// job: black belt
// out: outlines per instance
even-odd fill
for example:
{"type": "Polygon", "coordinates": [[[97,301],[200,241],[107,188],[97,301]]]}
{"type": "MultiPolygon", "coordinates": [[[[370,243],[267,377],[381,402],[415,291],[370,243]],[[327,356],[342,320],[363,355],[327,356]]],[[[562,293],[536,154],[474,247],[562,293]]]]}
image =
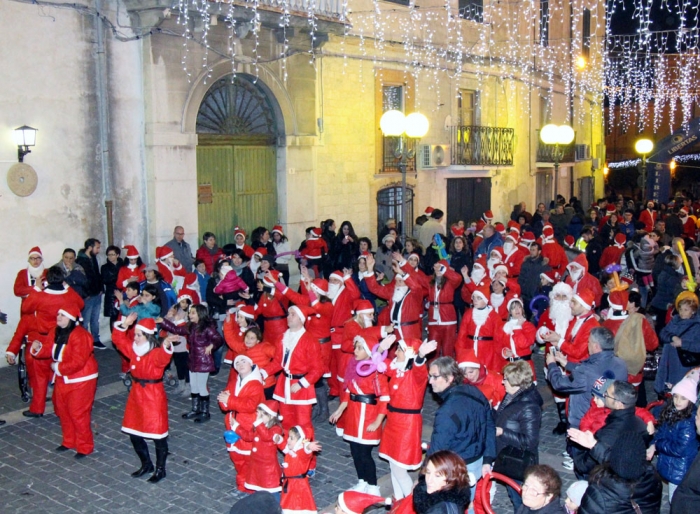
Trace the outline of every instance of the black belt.
{"type": "Polygon", "coordinates": [[[326,337],[326,338],[319,339],[319,344],[323,344],[327,343],[331,341],[331,339],[330,337],[326,337]]]}
{"type": "Polygon", "coordinates": [[[353,401],[366,404],[373,405],[377,405],[377,395],[373,394],[358,395],[356,394],[350,393],[350,399],[353,401]]]}
{"type": "Polygon", "coordinates": [[[393,325],[396,326],[402,327],[405,326],[409,326],[414,325],[419,323],[419,320],[414,320],[414,321],[399,323],[394,322],[393,325]]]}
{"type": "Polygon", "coordinates": [[[514,361],[522,360],[525,361],[530,361],[532,360],[532,356],[531,355],[527,355],[525,356],[514,358],[514,361]]]}
{"type": "Polygon", "coordinates": [[[391,412],[399,413],[404,414],[421,414],[421,409],[404,409],[395,407],[390,404],[387,407],[388,411],[391,412]]]}
{"type": "Polygon", "coordinates": [[[493,339],[493,337],[489,336],[480,336],[468,335],[467,338],[476,341],[492,341],[493,339]]]}
{"type": "Polygon", "coordinates": [[[270,317],[262,316],[264,322],[265,321],[270,321],[277,320],[286,319],[287,316],[285,315],[281,316],[276,316],[270,317]]]}
{"type": "Polygon", "coordinates": [[[133,381],[138,383],[139,384],[144,388],[145,388],[146,384],[152,384],[164,382],[162,377],[158,379],[141,379],[133,376],[131,377],[133,381]]]}
{"type": "Polygon", "coordinates": [[[305,374],[293,374],[289,373],[285,370],[283,370],[284,375],[289,378],[292,379],[299,380],[303,378],[304,378],[305,374]]]}
{"type": "Polygon", "coordinates": [[[288,493],[288,480],[293,479],[302,479],[307,477],[308,473],[306,471],[305,473],[298,475],[292,476],[288,476],[282,475],[281,479],[280,480],[280,484],[282,485],[282,489],[284,493],[288,493]]]}
{"type": "Polygon", "coordinates": [[[429,302],[428,301],[429,305],[435,306],[444,305],[448,305],[453,303],[451,302],[429,302]]]}

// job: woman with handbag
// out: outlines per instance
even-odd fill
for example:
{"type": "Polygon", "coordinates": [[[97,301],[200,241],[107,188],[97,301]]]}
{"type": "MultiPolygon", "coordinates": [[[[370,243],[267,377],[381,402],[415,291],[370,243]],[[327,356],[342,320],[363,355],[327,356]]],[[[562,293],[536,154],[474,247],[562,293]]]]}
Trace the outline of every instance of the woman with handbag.
{"type": "MultiPolygon", "coordinates": [[[[508,476],[519,483],[523,483],[525,470],[528,466],[538,464],[538,450],[543,400],[533,382],[532,368],[527,361],[519,360],[504,366],[503,372],[506,395],[495,412],[497,458],[494,464],[494,471],[508,476]]],[[[522,503],[521,497],[509,486],[507,490],[516,512],[522,503]]]]}

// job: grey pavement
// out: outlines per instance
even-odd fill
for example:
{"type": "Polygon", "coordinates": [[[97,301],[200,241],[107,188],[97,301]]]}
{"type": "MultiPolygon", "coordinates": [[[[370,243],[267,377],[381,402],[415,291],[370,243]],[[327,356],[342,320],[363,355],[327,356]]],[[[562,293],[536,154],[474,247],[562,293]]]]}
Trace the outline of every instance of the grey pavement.
{"type": "MultiPolygon", "coordinates": [[[[167,478],[155,485],[129,476],[140,465],[127,436],[119,431],[127,394],[118,377],[119,361],[112,349],[96,353],[100,366],[98,395],[93,412],[93,428],[95,435],[95,453],[80,461],[75,461],[72,451],[58,454],[52,450],[61,442],[60,426],[57,418],[51,413],[40,419],[25,419],[19,413],[27,407],[19,398],[15,367],[0,369],[0,417],[9,421],[0,431],[0,513],[10,513],[32,511],[51,513],[135,513],[150,509],[168,513],[193,512],[226,513],[242,494],[235,490],[235,472],[226,452],[223,436],[223,416],[215,407],[210,423],[198,424],[181,419],[180,414],[188,410],[190,400],[177,395],[169,395],[170,430],[167,478]]],[[[337,436],[334,428],[327,423],[316,425],[316,437],[324,447],[318,458],[317,473],[310,481],[320,512],[327,512],[339,493],[357,483],[348,444],[337,436]]],[[[565,437],[552,435],[551,431],[557,421],[557,414],[547,387],[541,382],[539,388],[545,399],[540,447],[540,461],[553,466],[561,474],[566,486],[575,480],[573,473],[563,469],[561,453],[565,447],[565,437]]],[[[425,440],[428,436],[437,404],[428,391],[424,408],[425,440]]],[[[391,496],[388,464],[376,458],[382,494],[391,496]]],[[[494,511],[505,514],[513,511],[504,489],[499,485],[494,504],[494,511]]],[[[209,380],[212,396],[225,386],[227,370],[209,380]]],[[[536,359],[539,370],[542,365],[539,355],[536,359]]],[[[669,512],[666,503],[661,512],[669,512]]],[[[154,457],[154,448],[149,444],[154,457]]]]}

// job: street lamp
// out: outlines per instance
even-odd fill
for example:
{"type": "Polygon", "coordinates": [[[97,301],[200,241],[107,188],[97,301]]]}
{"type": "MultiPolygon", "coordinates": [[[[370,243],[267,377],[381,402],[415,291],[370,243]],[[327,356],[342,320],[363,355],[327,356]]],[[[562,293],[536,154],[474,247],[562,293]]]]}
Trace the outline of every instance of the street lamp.
{"type": "Polygon", "coordinates": [[[36,142],[36,135],[37,129],[24,125],[14,130],[14,138],[18,148],[18,161],[23,163],[23,159],[26,154],[31,153],[30,146],[35,146],[36,142]]]}
{"type": "Polygon", "coordinates": [[[407,162],[415,156],[415,143],[425,135],[429,128],[429,121],[423,114],[415,112],[405,116],[400,110],[389,110],[383,114],[380,120],[380,129],[385,137],[398,137],[398,143],[393,153],[398,162],[398,166],[402,174],[401,239],[405,244],[406,234],[406,225],[407,209],[406,196],[407,190],[406,177],[407,162]],[[409,140],[413,140],[414,145],[409,145],[409,140]]]}
{"type": "Polygon", "coordinates": [[[646,202],[646,178],[647,172],[646,159],[648,155],[653,149],[654,145],[652,141],[649,139],[644,138],[639,140],[635,144],[635,148],[636,152],[642,156],[641,166],[642,166],[641,172],[642,180],[642,200],[646,202]]]}
{"type": "Polygon", "coordinates": [[[540,131],[540,140],[546,145],[553,146],[552,157],[554,161],[554,179],[555,199],[558,192],[559,165],[564,153],[564,146],[568,146],[573,140],[575,136],[573,128],[567,125],[547,124],[540,131]]]}

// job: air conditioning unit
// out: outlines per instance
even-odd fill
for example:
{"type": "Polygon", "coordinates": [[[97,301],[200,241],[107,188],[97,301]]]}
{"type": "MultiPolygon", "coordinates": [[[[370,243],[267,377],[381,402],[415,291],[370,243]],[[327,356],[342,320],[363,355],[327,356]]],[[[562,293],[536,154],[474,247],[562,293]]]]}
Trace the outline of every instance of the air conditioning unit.
{"type": "Polygon", "coordinates": [[[586,144],[575,144],[575,157],[576,161],[590,160],[591,158],[590,150],[590,146],[586,144]]]}
{"type": "Polygon", "coordinates": [[[431,145],[431,162],[432,166],[439,167],[445,167],[450,165],[450,145],[442,144],[438,145],[431,145]]]}

